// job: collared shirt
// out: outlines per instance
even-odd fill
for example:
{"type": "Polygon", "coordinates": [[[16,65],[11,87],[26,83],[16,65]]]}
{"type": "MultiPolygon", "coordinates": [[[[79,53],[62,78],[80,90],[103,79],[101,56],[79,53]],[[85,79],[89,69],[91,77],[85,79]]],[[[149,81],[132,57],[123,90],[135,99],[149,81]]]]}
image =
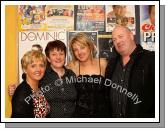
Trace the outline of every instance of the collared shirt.
{"type": "Polygon", "coordinates": [[[111,98],[112,112],[112,116],[115,117],[125,117],[126,111],[127,95],[126,95],[128,91],[128,84],[130,73],[133,63],[133,59],[131,58],[127,64],[125,66],[123,65],[121,57],[119,57],[118,61],[117,61],[115,70],[112,77],[112,82],[116,84],[117,85],[113,88],[111,88],[111,98]]]}

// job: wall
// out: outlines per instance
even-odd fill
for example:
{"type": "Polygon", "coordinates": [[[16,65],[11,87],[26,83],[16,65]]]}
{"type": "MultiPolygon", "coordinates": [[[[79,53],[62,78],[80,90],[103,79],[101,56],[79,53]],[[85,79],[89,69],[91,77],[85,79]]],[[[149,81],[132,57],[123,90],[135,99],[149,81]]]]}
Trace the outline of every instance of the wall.
{"type": "Polygon", "coordinates": [[[11,115],[11,98],[8,94],[8,85],[11,83],[17,83],[18,79],[18,62],[17,64],[18,58],[17,59],[18,53],[18,48],[17,40],[18,36],[17,25],[17,6],[11,5],[9,5],[5,7],[5,109],[6,107],[5,113],[5,117],[10,117],[11,115]]]}

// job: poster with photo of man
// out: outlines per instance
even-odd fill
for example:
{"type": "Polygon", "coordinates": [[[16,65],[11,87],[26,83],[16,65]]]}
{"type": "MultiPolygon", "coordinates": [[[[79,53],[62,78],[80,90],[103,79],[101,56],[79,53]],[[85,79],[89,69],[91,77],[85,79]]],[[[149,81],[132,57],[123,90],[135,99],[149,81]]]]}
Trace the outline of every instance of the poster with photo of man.
{"type": "Polygon", "coordinates": [[[134,35],[135,33],[135,22],[136,24],[135,15],[135,6],[133,5],[107,5],[105,6],[106,16],[106,32],[112,32],[113,28],[114,30],[115,25],[119,25],[128,27],[133,33],[134,35]]]}

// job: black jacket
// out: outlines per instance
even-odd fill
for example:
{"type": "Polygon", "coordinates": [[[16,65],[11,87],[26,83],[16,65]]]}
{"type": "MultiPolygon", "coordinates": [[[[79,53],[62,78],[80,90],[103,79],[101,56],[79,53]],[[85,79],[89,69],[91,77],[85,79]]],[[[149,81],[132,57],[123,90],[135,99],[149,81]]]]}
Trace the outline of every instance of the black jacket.
{"type": "MultiPolygon", "coordinates": [[[[130,57],[133,58],[134,62],[134,63],[131,70],[128,85],[128,92],[132,92],[134,94],[136,93],[142,102],[138,104],[134,104],[134,102],[132,99],[128,98],[127,97],[126,112],[126,117],[132,117],[136,118],[139,117],[143,118],[146,117],[150,118],[151,117],[155,117],[155,53],[150,51],[144,50],[138,43],[137,47],[131,55],[130,57]]],[[[111,58],[106,69],[106,78],[108,79],[112,79],[112,75],[115,69],[116,65],[117,62],[120,56],[118,53],[117,54],[114,48],[113,50],[115,55],[111,58]]]]}
{"type": "Polygon", "coordinates": [[[26,81],[23,81],[16,89],[14,94],[12,98],[12,116],[10,117],[15,118],[34,118],[35,116],[34,117],[33,106],[33,99],[31,97],[32,93],[31,88],[27,83],[26,81]]]}

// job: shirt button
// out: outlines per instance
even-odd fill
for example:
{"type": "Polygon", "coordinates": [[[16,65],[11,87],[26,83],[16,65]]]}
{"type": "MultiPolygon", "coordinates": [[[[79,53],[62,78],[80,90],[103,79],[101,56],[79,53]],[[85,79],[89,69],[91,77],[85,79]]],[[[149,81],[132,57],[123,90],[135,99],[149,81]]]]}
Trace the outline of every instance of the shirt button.
{"type": "Polygon", "coordinates": [[[125,69],[123,69],[123,72],[125,72],[125,69]]]}
{"type": "Polygon", "coordinates": [[[119,106],[121,103],[122,102],[119,102],[119,106]]]}
{"type": "Polygon", "coordinates": [[[125,80],[121,79],[121,83],[122,82],[125,80]]]}
{"type": "Polygon", "coordinates": [[[61,88],[61,91],[64,92],[64,88],[61,88]]]}
{"type": "Polygon", "coordinates": [[[64,108],[64,112],[68,109],[64,108]]]}

